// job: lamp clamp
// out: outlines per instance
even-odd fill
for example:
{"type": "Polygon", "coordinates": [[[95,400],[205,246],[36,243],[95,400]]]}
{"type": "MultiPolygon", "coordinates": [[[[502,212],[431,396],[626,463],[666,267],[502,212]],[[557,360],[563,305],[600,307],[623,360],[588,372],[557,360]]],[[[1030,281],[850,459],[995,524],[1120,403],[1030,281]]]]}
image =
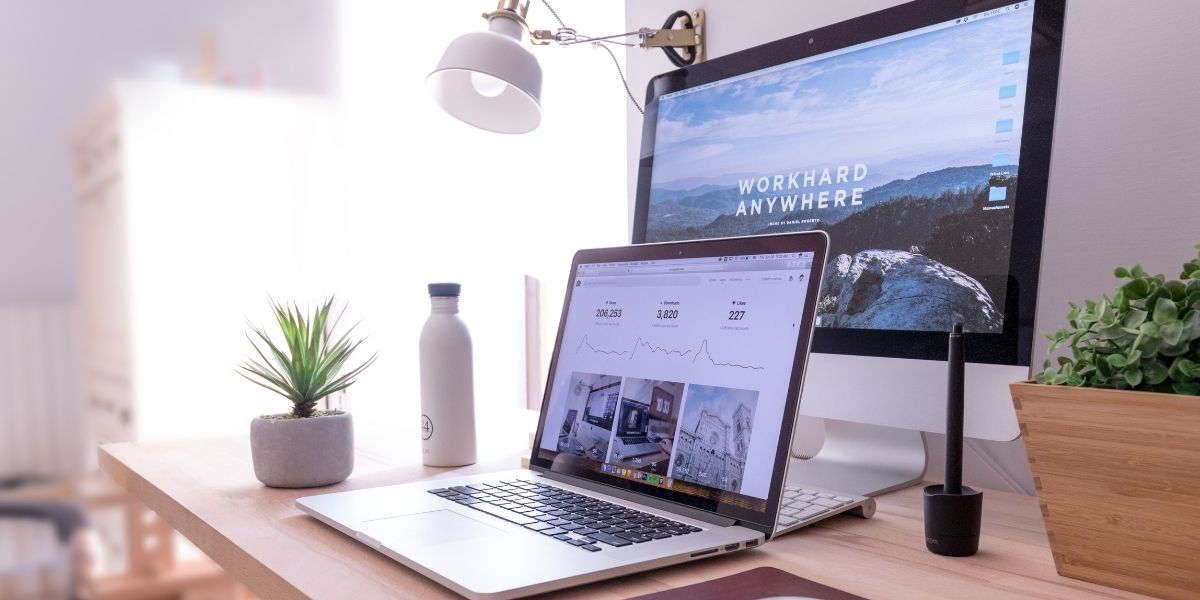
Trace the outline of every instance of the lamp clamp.
{"type": "Polygon", "coordinates": [[[658,29],[642,28],[637,33],[641,41],[639,45],[644,48],[678,48],[688,62],[701,62],[706,60],[705,31],[705,9],[698,9],[687,15],[682,28],[668,28],[658,29]],[[695,61],[691,60],[694,53],[695,61]]]}

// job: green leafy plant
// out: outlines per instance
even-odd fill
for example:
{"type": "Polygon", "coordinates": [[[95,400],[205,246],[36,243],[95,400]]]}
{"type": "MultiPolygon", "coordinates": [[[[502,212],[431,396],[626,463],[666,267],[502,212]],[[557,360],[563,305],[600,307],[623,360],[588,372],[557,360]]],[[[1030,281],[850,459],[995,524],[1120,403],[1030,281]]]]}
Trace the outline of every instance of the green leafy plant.
{"type": "Polygon", "coordinates": [[[1125,281],[1111,298],[1104,296],[1100,302],[1088,301],[1082,307],[1072,303],[1067,318],[1069,326],[1047,336],[1051,341],[1050,352],[1069,347],[1070,356],[1058,356],[1056,366],[1047,360],[1044,370],[1035,377],[1037,383],[1200,395],[1200,244],[1197,244],[1197,257],[1184,264],[1179,280],[1168,280],[1162,275],[1148,275],[1140,265],[1115,269],[1115,276],[1125,281]]]}
{"type": "Polygon", "coordinates": [[[239,374],[256,384],[289,399],[293,404],[291,417],[304,418],[316,416],[317,402],[328,395],[349,387],[365,369],[373,363],[377,355],[356,367],[342,373],[347,361],[363,340],[350,337],[356,326],[352,326],[344,333],[336,337],[336,329],[345,308],[330,322],[330,315],[335,299],[331,297],[307,315],[294,303],[290,306],[272,301],[271,305],[284,342],[281,348],[263,328],[251,325],[251,330],[256,338],[246,335],[261,361],[250,357],[239,366],[239,374]]]}

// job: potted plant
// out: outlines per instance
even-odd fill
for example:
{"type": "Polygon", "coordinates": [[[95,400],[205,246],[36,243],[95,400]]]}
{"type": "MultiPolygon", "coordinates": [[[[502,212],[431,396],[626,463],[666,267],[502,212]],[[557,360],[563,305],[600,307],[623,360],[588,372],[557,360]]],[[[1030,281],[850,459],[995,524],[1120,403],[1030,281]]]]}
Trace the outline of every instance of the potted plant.
{"type": "Polygon", "coordinates": [[[1068,350],[1030,381],[1010,385],[1056,567],[1062,575],[1165,598],[1195,598],[1200,586],[1200,456],[1200,314],[1200,253],[1185,265],[1179,279],[1147,274],[1141,266],[1114,271],[1123,282],[1113,296],[1070,307],[1067,327],[1050,334],[1051,351],[1068,350]]]}
{"type": "Polygon", "coordinates": [[[251,446],[255,475],[264,484],[271,487],[298,488],[322,486],[340,482],[350,476],[354,463],[352,415],[340,410],[322,410],[317,407],[319,401],[350,386],[375,359],[374,355],[357,367],[345,369],[348,361],[364,339],[351,339],[354,326],[338,336],[336,329],[344,308],[331,322],[330,317],[334,301],[331,297],[307,315],[295,304],[289,306],[271,302],[282,340],[279,344],[262,328],[251,325],[254,338],[247,334],[258,358],[249,358],[239,367],[241,375],[254,383],[286,398],[292,403],[292,410],[286,413],[259,416],[251,422],[251,446]]]}

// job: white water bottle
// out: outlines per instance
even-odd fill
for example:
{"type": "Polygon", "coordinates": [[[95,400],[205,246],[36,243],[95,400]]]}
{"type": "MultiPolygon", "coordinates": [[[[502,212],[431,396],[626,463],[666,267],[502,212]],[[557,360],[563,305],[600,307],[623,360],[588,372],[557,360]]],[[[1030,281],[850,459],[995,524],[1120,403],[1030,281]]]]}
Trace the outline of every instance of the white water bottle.
{"type": "Polygon", "coordinates": [[[458,304],[461,287],[458,283],[435,283],[428,286],[432,308],[420,336],[420,375],[422,418],[421,428],[423,464],[430,466],[463,466],[476,462],[475,408],[473,394],[473,373],[471,340],[466,326],[458,316],[458,304]]]}

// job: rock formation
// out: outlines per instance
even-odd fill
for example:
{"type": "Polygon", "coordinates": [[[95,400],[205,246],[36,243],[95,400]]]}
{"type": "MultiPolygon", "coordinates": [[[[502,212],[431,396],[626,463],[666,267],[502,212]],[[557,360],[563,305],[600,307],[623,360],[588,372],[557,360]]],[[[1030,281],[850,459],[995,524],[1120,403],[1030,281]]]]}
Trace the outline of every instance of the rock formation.
{"type": "Polygon", "coordinates": [[[853,255],[839,255],[827,266],[818,311],[818,324],[822,326],[892,330],[922,330],[949,331],[955,322],[962,322],[967,332],[999,332],[1002,327],[1002,316],[992,299],[978,281],[955,269],[921,255],[895,250],[866,250],[853,255]]]}

